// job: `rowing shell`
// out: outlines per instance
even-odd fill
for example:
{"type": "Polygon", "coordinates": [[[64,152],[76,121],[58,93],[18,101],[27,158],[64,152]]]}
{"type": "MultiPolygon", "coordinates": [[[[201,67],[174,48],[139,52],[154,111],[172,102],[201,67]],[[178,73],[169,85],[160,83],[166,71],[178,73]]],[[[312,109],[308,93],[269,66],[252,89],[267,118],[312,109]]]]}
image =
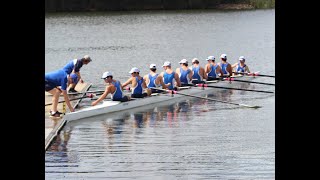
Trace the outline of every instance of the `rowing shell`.
{"type": "MultiPolygon", "coordinates": [[[[103,103],[93,106],[82,109],[78,111],[67,113],[64,117],[67,121],[71,121],[90,117],[108,113],[126,110],[134,108],[146,106],[162,102],[168,102],[177,101],[182,98],[186,98],[186,96],[181,94],[175,94],[163,93],[157,94],[159,95],[148,97],[142,98],[138,98],[130,101],[124,102],[108,100],[104,100],[103,103]]],[[[224,91],[223,89],[217,89],[202,87],[182,87],[185,89],[178,91],[184,94],[195,95],[199,96],[209,92],[213,92],[224,91]]],[[[220,81],[216,80],[208,82],[208,84],[218,84],[222,87],[233,87],[242,83],[232,81],[234,82],[224,81],[220,81]]],[[[237,75],[236,78],[243,79],[250,81],[258,77],[237,75]]]]}

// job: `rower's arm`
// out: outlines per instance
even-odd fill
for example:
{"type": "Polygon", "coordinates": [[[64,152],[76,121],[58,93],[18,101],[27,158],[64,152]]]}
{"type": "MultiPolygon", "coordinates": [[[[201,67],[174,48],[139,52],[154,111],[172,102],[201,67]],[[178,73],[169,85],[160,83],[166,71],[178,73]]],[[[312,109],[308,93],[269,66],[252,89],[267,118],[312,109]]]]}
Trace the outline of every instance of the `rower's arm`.
{"type": "Polygon", "coordinates": [[[109,94],[111,87],[112,86],[107,86],[104,92],[96,101],[92,102],[92,104],[90,105],[94,106],[104,99],[105,99],[108,94],[109,94]]]}
{"type": "Polygon", "coordinates": [[[146,81],[146,79],[143,79],[142,86],[143,88],[147,88],[146,81]]]}
{"type": "Polygon", "coordinates": [[[190,72],[188,75],[189,79],[192,80],[193,72],[191,69],[190,72]]]}
{"type": "Polygon", "coordinates": [[[178,87],[179,86],[180,88],[181,84],[181,83],[178,73],[175,73],[174,77],[176,81],[178,87]]]}
{"type": "Polygon", "coordinates": [[[206,73],[204,68],[200,67],[200,71],[201,73],[200,74],[202,75],[203,79],[207,79],[208,77],[207,78],[207,73],[206,73]]]}
{"type": "Polygon", "coordinates": [[[218,74],[220,74],[220,77],[223,77],[224,75],[221,67],[219,66],[218,65],[217,70],[218,74]]]}
{"type": "Polygon", "coordinates": [[[249,67],[246,65],[245,70],[245,72],[250,73],[249,67]]]}
{"type": "Polygon", "coordinates": [[[232,69],[236,67],[238,64],[239,63],[236,63],[232,65],[232,69]]]}
{"type": "Polygon", "coordinates": [[[69,98],[67,94],[67,91],[66,90],[62,90],[62,93],[64,97],[64,99],[70,111],[70,112],[74,112],[74,109],[71,104],[69,98]]]}
{"type": "Polygon", "coordinates": [[[208,74],[210,71],[210,65],[208,64],[206,64],[205,69],[205,74],[208,74]]]}
{"type": "Polygon", "coordinates": [[[132,78],[129,78],[126,82],[122,84],[122,89],[129,84],[133,83],[132,82],[132,78]]]}
{"type": "Polygon", "coordinates": [[[232,68],[230,64],[228,64],[227,68],[227,72],[228,71],[230,76],[232,76],[233,72],[232,74],[232,68]]]}

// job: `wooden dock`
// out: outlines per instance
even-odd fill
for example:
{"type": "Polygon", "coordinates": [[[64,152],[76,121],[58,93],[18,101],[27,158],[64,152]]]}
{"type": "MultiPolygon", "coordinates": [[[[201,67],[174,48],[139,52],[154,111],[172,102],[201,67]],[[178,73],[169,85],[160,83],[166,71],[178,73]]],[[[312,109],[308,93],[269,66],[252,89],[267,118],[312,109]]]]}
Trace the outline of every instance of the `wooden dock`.
{"type": "MultiPolygon", "coordinates": [[[[45,106],[45,150],[47,149],[52,141],[56,136],[59,132],[61,128],[65,125],[66,121],[63,117],[61,118],[50,118],[49,116],[49,112],[51,108],[51,105],[47,105],[49,106],[45,106]]],[[[75,95],[69,95],[70,100],[71,99],[80,97],[84,97],[86,94],[85,92],[89,90],[91,86],[91,84],[83,83],[78,83],[76,87],[75,86],[75,90],[79,92],[83,92],[83,94],[75,95]]],[[[67,113],[70,111],[65,103],[59,103],[58,106],[58,111],[60,112],[67,113]]],[[[52,101],[52,95],[49,93],[45,92],[45,104],[51,103],[52,101]]],[[[76,108],[82,99],[80,99],[75,101],[71,101],[71,105],[76,109],[76,108]]],[[[59,99],[60,102],[60,100],[64,100],[63,95],[61,95],[59,99]]]]}

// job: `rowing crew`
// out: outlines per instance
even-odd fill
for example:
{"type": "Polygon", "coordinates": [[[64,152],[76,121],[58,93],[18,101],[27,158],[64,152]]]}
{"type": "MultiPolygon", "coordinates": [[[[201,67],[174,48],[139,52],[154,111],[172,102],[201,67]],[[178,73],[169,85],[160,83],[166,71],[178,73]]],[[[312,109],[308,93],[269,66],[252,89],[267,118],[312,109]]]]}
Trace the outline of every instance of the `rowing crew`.
{"type": "MultiPolygon", "coordinates": [[[[165,71],[160,73],[161,74],[156,73],[156,64],[150,64],[150,73],[142,77],[139,75],[140,71],[138,68],[132,68],[130,72],[131,76],[126,82],[122,84],[118,81],[114,80],[111,72],[105,72],[102,77],[109,86],[107,86],[104,92],[96,101],[92,102],[93,107],[103,99],[110,93],[112,100],[124,102],[130,100],[130,96],[124,96],[122,91],[127,85],[131,84],[131,98],[142,98],[158,92],[158,90],[152,88],[158,88],[162,86],[162,89],[176,90],[176,87],[185,86],[191,83],[204,83],[203,79],[210,80],[232,75],[232,68],[235,68],[235,72],[248,73],[250,72],[248,67],[245,63],[245,58],[242,56],[239,57],[239,63],[235,63],[234,65],[230,65],[227,61],[227,55],[225,54],[220,55],[221,62],[216,64],[214,55],[207,58],[208,62],[204,68],[199,65],[199,61],[196,57],[192,61],[192,67],[188,68],[188,62],[186,59],[182,59],[179,63],[181,67],[176,69],[174,72],[171,67],[171,63],[168,61],[164,62],[163,67],[165,71]]],[[[66,91],[68,86],[71,85],[72,92],[75,92],[74,88],[78,81],[83,82],[79,72],[83,64],[87,64],[93,60],[87,55],[82,58],[71,60],[66,66],[59,70],[45,74],[45,91],[53,94],[52,103],[52,108],[50,111],[50,115],[56,117],[60,117],[61,112],[57,111],[58,100],[61,93],[63,94],[66,103],[70,111],[74,113],[74,108],[72,107],[66,91]]]]}
{"type": "Polygon", "coordinates": [[[192,61],[193,66],[189,68],[188,66],[188,62],[186,59],[182,59],[179,63],[181,67],[176,69],[174,72],[171,67],[171,63],[167,60],[162,66],[165,70],[159,74],[156,71],[156,64],[150,64],[150,73],[144,76],[140,76],[140,71],[137,67],[132,68],[129,72],[131,76],[125,83],[121,84],[120,81],[113,79],[113,76],[111,72],[106,72],[102,75],[102,79],[108,84],[104,92],[96,101],[92,102],[92,106],[94,106],[107,97],[108,94],[111,94],[111,99],[114,101],[118,101],[125,102],[130,100],[130,98],[141,98],[149,96],[153,93],[158,93],[162,91],[159,88],[171,90],[177,90],[177,87],[186,86],[190,84],[190,82],[194,84],[204,83],[203,79],[211,80],[216,79],[220,77],[232,75],[232,67],[236,67],[236,72],[249,72],[249,68],[244,64],[245,59],[242,55],[239,59],[240,62],[233,65],[226,63],[227,57],[224,53],[221,56],[222,63],[216,65],[214,56],[209,56],[207,59],[208,63],[205,69],[199,66],[199,60],[195,57],[192,61]],[[122,90],[131,83],[131,95],[129,96],[123,94],[122,90]]]}

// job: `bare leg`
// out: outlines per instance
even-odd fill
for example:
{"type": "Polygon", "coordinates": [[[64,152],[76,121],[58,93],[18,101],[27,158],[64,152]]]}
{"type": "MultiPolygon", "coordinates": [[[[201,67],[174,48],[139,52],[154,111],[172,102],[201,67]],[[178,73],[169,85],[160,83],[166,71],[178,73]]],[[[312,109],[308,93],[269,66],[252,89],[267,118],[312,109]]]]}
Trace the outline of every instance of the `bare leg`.
{"type": "Polygon", "coordinates": [[[52,100],[52,112],[56,112],[57,110],[58,103],[59,97],[61,93],[61,91],[56,88],[53,89],[49,91],[47,91],[53,95],[52,100]]]}

